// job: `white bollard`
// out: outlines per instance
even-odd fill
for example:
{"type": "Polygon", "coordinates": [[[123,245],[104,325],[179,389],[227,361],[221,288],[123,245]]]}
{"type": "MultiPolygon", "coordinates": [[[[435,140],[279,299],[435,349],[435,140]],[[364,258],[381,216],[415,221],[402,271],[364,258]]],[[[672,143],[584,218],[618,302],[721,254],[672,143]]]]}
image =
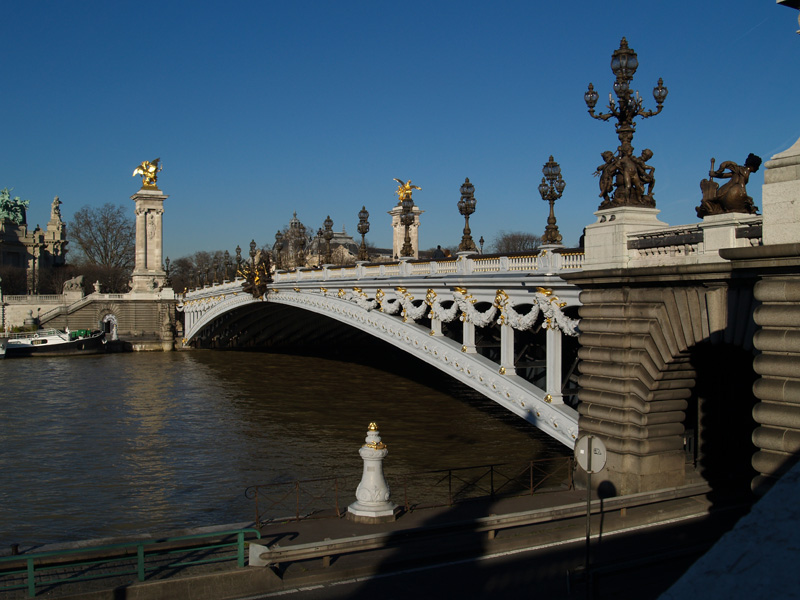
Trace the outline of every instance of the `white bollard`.
{"type": "Polygon", "coordinates": [[[398,506],[390,501],[390,490],[383,475],[382,462],[388,451],[379,434],[377,424],[373,422],[369,426],[365,443],[358,451],[364,462],[362,479],[357,488],[356,493],[357,501],[351,504],[348,508],[347,518],[357,522],[371,524],[390,521],[394,521],[399,510],[398,506]]]}

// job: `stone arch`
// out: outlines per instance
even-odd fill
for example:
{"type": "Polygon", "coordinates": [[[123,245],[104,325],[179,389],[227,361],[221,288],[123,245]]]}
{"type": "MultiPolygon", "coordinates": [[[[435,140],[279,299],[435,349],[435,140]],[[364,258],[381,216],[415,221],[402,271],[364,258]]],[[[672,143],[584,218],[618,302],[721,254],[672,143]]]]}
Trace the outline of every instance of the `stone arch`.
{"type": "MultiPolygon", "coordinates": [[[[597,279],[581,293],[581,328],[579,356],[579,426],[581,433],[597,435],[606,443],[609,453],[605,475],[620,493],[626,494],[682,485],[686,480],[687,413],[691,414],[713,386],[707,385],[714,370],[724,366],[724,361],[717,360],[715,348],[728,348],[724,354],[729,357],[731,351],[747,354],[752,365],[753,303],[752,282],[730,279],[727,275],[707,269],[703,277],[670,277],[668,271],[647,280],[628,275],[595,286],[597,279]]],[[[729,408],[749,419],[753,403],[743,402],[729,408]]],[[[742,384],[741,395],[751,396],[752,378],[747,386],[742,384]]],[[[745,373],[729,372],[731,379],[745,373]]]]}
{"type": "Polygon", "coordinates": [[[97,321],[101,330],[103,330],[106,334],[106,340],[115,341],[119,339],[118,326],[117,307],[112,305],[104,305],[99,308],[97,312],[97,321]]]}

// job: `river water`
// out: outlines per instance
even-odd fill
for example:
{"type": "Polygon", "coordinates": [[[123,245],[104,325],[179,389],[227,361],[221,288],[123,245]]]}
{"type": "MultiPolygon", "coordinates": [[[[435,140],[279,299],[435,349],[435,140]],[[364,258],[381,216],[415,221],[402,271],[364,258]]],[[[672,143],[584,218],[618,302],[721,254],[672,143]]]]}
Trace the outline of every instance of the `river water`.
{"type": "Polygon", "coordinates": [[[383,465],[387,472],[408,472],[505,462],[566,455],[565,449],[517,417],[426,366],[397,352],[382,349],[380,359],[368,352],[354,363],[321,357],[267,353],[206,351],[120,354],[48,359],[12,359],[0,361],[0,547],[58,542],[249,521],[253,519],[253,504],[243,493],[249,485],[341,475],[359,477],[362,465],[358,452],[370,421],[376,421],[390,452],[383,465]]]}

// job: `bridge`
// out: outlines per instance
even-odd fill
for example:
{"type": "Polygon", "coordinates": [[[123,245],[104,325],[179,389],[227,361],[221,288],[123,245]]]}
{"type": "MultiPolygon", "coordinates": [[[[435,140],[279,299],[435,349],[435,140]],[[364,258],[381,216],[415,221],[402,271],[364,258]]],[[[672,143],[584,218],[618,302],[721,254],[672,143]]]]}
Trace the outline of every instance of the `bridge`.
{"type": "Polygon", "coordinates": [[[177,308],[185,314],[184,345],[227,347],[257,345],[277,336],[301,336],[311,340],[320,323],[308,314],[329,318],[390,344],[431,365],[531,423],[571,449],[579,433],[575,389],[567,387],[574,377],[575,343],[578,333],[578,287],[563,280],[561,273],[580,271],[584,254],[544,250],[535,256],[467,256],[441,261],[406,261],[276,272],[266,293],[257,297],[245,291],[243,279],[208,286],[187,293],[177,308]]]}

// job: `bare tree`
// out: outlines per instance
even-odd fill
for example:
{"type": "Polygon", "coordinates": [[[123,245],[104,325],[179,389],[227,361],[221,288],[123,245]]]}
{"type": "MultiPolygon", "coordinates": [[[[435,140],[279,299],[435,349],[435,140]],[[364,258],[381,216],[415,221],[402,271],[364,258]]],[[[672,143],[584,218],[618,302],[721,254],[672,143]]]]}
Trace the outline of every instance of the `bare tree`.
{"type": "Polygon", "coordinates": [[[135,221],[127,215],[123,207],[107,203],[99,208],[84,206],[75,213],[68,227],[69,236],[74,243],[71,249],[77,258],[73,262],[131,271],[134,265],[135,247],[135,221]]]}
{"type": "Polygon", "coordinates": [[[506,253],[527,252],[536,251],[541,244],[541,237],[532,233],[499,231],[492,245],[493,251],[497,253],[506,253]]]}
{"type": "Polygon", "coordinates": [[[76,267],[75,271],[84,275],[87,287],[96,280],[101,283],[103,291],[114,293],[127,291],[135,258],[135,220],[127,215],[124,207],[107,203],[100,207],[85,206],[77,211],[68,225],[68,235],[71,242],[71,263],[76,267]]]}

